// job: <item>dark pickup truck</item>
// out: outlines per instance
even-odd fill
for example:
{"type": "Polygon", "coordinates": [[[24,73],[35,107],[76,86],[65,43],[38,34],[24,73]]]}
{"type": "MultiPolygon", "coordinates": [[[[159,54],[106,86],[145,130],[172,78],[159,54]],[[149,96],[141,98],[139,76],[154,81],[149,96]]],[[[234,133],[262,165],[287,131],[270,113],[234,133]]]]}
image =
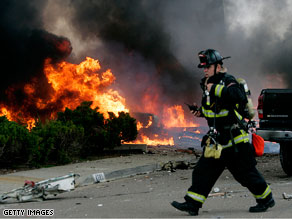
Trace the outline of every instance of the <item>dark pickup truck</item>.
{"type": "Polygon", "coordinates": [[[258,108],[259,126],[257,129],[257,134],[263,137],[265,141],[276,142],[280,144],[280,161],[283,169],[286,174],[290,176],[292,175],[292,105],[291,107],[292,99],[292,89],[263,89],[258,99],[258,108]]]}

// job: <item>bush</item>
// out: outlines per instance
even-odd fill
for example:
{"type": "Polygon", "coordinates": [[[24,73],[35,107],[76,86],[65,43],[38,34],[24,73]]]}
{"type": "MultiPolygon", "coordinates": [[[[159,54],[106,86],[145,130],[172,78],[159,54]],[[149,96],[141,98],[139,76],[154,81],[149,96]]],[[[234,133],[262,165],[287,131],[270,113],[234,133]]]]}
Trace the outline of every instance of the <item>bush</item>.
{"type": "Polygon", "coordinates": [[[63,164],[71,162],[73,158],[77,158],[83,145],[84,131],[83,127],[78,127],[69,121],[64,123],[60,121],[51,120],[45,124],[39,124],[31,130],[31,135],[39,136],[39,144],[31,149],[30,163],[36,166],[36,165],[52,163],[59,164],[63,164]]]}
{"type": "Polygon", "coordinates": [[[69,110],[71,109],[66,108],[64,112],[59,112],[57,120],[59,121],[66,122],[70,121],[79,127],[83,127],[84,131],[84,146],[81,151],[81,156],[84,157],[92,155],[97,155],[102,152],[104,148],[108,143],[108,139],[106,131],[104,128],[104,118],[101,113],[97,112],[98,108],[92,109],[89,107],[93,104],[90,100],[89,102],[84,102],[74,110],[69,110]]]}
{"type": "Polygon", "coordinates": [[[0,160],[1,166],[9,166],[26,163],[29,159],[30,153],[31,148],[38,144],[39,137],[35,136],[31,136],[29,132],[25,127],[18,124],[16,122],[8,121],[6,117],[2,116],[0,119],[0,160]]]}
{"type": "Polygon", "coordinates": [[[100,155],[103,151],[105,147],[110,148],[121,145],[124,142],[135,140],[138,134],[136,124],[136,120],[127,113],[121,112],[118,117],[109,112],[109,118],[105,120],[102,114],[98,112],[98,108],[90,109],[92,102],[84,102],[74,110],[66,108],[64,112],[59,112],[57,116],[57,120],[48,121],[43,124],[37,122],[35,127],[30,132],[26,127],[15,122],[8,121],[6,117],[0,117],[0,163],[8,165],[19,164],[29,164],[37,167],[48,164],[64,164],[70,162],[75,158],[83,158],[94,155],[100,155]]]}
{"type": "Polygon", "coordinates": [[[112,140],[110,146],[114,146],[121,145],[121,143],[126,142],[132,141],[136,139],[138,133],[136,123],[136,119],[132,118],[129,114],[130,113],[120,112],[118,117],[116,117],[113,113],[109,113],[109,119],[107,119],[106,124],[106,128],[112,140]]]}
{"type": "Polygon", "coordinates": [[[72,121],[75,125],[80,126],[84,128],[85,138],[85,144],[82,153],[83,156],[94,155],[98,155],[102,152],[104,148],[112,148],[121,145],[122,142],[125,142],[135,140],[138,134],[136,124],[136,120],[127,113],[123,112],[119,113],[119,117],[116,117],[113,113],[109,112],[109,117],[106,121],[102,114],[98,112],[98,108],[91,109],[92,102],[84,102],[73,111],[67,108],[64,112],[58,112],[58,120],[63,122],[68,121],[72,121]]]}

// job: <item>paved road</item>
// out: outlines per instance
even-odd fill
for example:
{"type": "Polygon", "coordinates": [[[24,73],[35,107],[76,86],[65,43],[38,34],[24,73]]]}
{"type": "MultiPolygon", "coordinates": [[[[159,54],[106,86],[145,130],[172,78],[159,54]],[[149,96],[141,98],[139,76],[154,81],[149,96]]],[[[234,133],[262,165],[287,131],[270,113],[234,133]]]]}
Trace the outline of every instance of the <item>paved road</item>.
{"type": "MultiPolygon", "coordinates": [[[[42,202],[34,202],[15,204],[10,204],[0,205],[1,213],[2,218],[4,209],[34,209],[52,209],[54,214],[53,217],[62,217],[69,218],[73,217],[86,218],[174,218],[190,217],[186,213],[175,210],[169,203],[174,200],[182,201],[186,190],[190,186],[192,169],[184,170],[179,169],[174,172],[160,171],[117,180],[104,183],[100,183],[82,187],[71,192],[62,194],[52,199],[42,202]]],[[[217,196],[209,197],[200,212],[200,217],[207,218],[290,218],[292,215],[291,201],[282,198],[283,192],[292,194],[292,180],[283,173],[280,166],[277,155],[272,157],[260,158],[258,167],[266,178],[273,191],[276,202],[276,206],[267,212],[263,213],[249,213],[248,208],[255,203],[254,199],[248,191],[237,183],[232,177],[228,171],[225,171],[215,186],[221,190],[219,192],[226,193],[226,196],[217,196]]]]}

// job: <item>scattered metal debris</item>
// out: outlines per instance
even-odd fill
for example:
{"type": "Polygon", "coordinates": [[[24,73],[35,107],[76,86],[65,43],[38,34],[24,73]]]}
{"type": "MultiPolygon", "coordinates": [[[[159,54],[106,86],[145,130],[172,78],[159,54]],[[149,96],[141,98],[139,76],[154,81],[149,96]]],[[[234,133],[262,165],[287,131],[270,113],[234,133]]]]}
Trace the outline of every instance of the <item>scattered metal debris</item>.
{"type": "Polygon", "coordinates": [[[288,200],[292,199],[292,194],[286,194],[285,192],[281,195],[283,195],[283,198],[288,200]]]}
{"type": "Polygon", "coordinates": [[[191,167],[191,163],[190,162],[182,161],[170,161],[168,162],[164,164],[163,164],[161,169],[164,170],[172,172],[175,172],[176,169],[189,169],[191,167]]]}
{"type": "Polygon", "coordinates": [[[79,177],[80,175],[72,173],[64,176],[52,178],[35,183],[36,182],[30,181],[25,181],[25,183],[23,187],[16,189],[15,189],[0,196],[0,203],[4,203],[10,198],[15,199],[19,202],[31,201],[33,200],[37,201],[41,201],[47,198],[47,196],[52,195],[56,196],[58,194],[71,191],[74,190],[75,186],[75,178],[79,177]]]}
{"type": "Polygon", "coordinates": [[[225,192],[218,192],[216,193],[211,193],[207,196],[211,197],[222,196],[226,197],[227,195],[227,193],[225,192]]]}

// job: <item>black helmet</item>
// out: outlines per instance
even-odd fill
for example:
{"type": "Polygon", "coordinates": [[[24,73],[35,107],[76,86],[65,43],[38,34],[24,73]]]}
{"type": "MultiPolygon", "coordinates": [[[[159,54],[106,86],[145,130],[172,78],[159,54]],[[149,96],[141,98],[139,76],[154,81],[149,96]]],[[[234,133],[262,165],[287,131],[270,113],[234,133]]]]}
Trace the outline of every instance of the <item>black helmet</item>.
{"type": "Polygon", "coordinates": [[[198,54],[200,61],[200,65],[199,63],[198,68],[208,67],[213,64],[221,64],[222,66],[223,62],[221,62],[225,59],[230,58],[230,56],[228,57],[222,57],[219,52],[213,49],[208,49],[203,51],[202,51],[198,53],[198,54]]]}

